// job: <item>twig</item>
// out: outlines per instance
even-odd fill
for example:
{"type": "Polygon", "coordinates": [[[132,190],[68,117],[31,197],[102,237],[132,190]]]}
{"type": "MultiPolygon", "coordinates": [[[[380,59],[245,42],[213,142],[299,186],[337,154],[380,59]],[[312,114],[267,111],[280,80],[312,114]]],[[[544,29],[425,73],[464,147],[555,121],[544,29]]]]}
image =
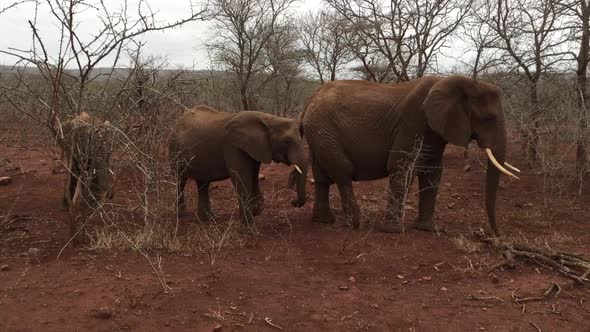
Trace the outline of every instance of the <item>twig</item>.
{"type": "Polygon", "coordinates": [[[465,298],[468,300],[479,300],[483,301],[492,300],[496,300],[501,302],[505,302],[503,300],[497,297],[493,296],[480,297],[476,295],[469,295],[465,298]]]}
{"type": "Polygon", "coordinates": [[[265,317],[264,321],[269,325],[280,330],[284,330],[283,328],[273,323],[271,319],[267,317],[265,317]]]}
{"type": "Polygon", "coordinates": [[[437,271],[441,270],[440,269],[440,266],[444,264],[445,263],[447,262],[445,261],[441,261],[443,262],[440,262],[434,265],[434,269],[437,271]]]}
{"type": "Polygon", "coordinates": [[[542,332],[541,328],[536,324],[533,322],[528,323],[537,329],[536,330],[539,332],[542,332]]]}

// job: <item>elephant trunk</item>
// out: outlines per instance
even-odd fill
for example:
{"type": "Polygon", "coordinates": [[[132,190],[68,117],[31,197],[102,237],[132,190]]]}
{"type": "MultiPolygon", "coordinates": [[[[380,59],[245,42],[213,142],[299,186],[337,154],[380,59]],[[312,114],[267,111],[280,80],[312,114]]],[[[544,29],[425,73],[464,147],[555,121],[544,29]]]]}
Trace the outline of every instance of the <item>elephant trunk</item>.
{"type": "Polygon", "coordinates": [[[294,186],[297,193],[297,199],[292,202],[293,206],[300,207],[305,206],[306,196],[306,184],[308,167],[303,146],[299,146],[290,150],[288,154],[289,161],[294,168],[289,177],[289,188],[294,186]]]}
{"type": "Polygon", "coordinates": [[[486,177],[486,194],[485,201],[489,225],[492,231],[495,235],[499,235],[496,220],[496,206],[497,190],[499,186],[499,182],[501,171],[494,162],[494,158],[500,165],[504,164],[506,155],[506,140],[503,126],[501,126],[495,142],[492,147],[488,150],[488,163],[486,177]]]}

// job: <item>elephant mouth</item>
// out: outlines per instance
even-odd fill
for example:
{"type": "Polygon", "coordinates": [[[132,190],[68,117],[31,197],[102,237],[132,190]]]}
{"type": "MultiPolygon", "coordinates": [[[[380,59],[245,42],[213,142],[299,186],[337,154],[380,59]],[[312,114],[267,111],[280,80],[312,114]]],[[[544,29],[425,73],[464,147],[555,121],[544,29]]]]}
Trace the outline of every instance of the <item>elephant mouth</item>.
{"type": "Polygon", "coordinates": [[[521,171],[507,162],[505,162],[503,167],[500,163],[499,163],[493,154],[492,150],[489,148],[485,148],[485,152],[486,152],[488,158],[497,169],[508,176],[516,179],[520,179],[520,178],[511,172],[509,171],[504,167],[505,166],[510,169],[518,173],[522,172],[521,171]]]}

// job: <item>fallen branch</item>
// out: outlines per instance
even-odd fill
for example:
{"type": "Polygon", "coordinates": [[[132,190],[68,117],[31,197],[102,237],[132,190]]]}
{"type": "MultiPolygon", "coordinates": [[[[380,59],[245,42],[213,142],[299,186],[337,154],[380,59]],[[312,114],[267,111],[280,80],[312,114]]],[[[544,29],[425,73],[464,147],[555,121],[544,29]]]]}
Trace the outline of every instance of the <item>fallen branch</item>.
{"type": "Polygon", "coordinates": [[[552,283],[548,289],[540,296],[532,297],[520,298],[516,296],[515,292],[513,292],[512,297],[514,302],[518,304],[519,304],[536,301],[542,301],[548,299],[551,294],[555,292],[555,297],[557,297],[561,292],[561,288],[558,284],[554,283],[552,283]]]}
{"type": "Polygon", "coordinates": [[[549,248],[536,247],[525,243],[515,243],[503,241],[497,238],[489,238],[485,237],[480,233],[474,233],[482,242],[488,244],[500,251],[501,251],[506,260],[492,267],[491,270],[513,265],[515,261],[519,259],[527,262],[531,262],[542,267],[554,269],[566,277],[573,280],[577,283],[583,285],[590,285],[590,261],[585,260],[582,256],[578,255],[559,251],[555,251],[549,248]]]}

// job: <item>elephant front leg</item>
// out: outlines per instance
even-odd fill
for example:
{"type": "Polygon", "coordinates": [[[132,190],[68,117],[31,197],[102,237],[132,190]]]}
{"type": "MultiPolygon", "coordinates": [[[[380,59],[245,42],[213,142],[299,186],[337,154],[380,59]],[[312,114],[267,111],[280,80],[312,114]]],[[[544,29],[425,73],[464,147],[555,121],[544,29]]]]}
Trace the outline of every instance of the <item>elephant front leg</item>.
{"type": "Polygon", "coordinates": [[[249,228],[253,226],[253,216],[254,218],[253,209],[254,202],[256,197],[253,193],[252,173],[248,175],[246,171],[239,172],[235,171],[232,171],[231,179],[233,184],[236,189],[238,195],[239,217],[242,223],[249,228]]]}
{"type": "Polygon", "coordinates": [[[387,198],[388,202],[386,214],[386,220],[384,224],[379,227],[379,231],[390,233],[399,233],[403,232],[403,226],[402,224],[406,199],[412,184],[413,176],[413,172],[410,170],[406,170],[402,169],[395,172],[389,176],[389,186],[387,198]]]}
{"type": "Polygon", "coordinates": [[[177,206],[176,204],[177,209],[177,213],[181,216],[186,215],[186,211],[185,192],[185,188],[187,181],[187,177],[183,176],[178,179],[177,184],[177,206]]]}
{"type": "Polygon", "coordinates": [[[210,182],[197,182],[198,200],[197,212],[197,216],[200,222],[204,223],[212,220],[214,217],[211,210],[210,200],[209,196],[209,192],[210,182]]]}
{"type": "Polygon", "coordinates": [[[352,184],[352,180],[350,179],[345,181],[336,183],[337,184],[341,197],[342,204],[346,220],[347,223],[355,229],[358,229],[360,225],[360,209],[354,195],[352,184]]]}
{"type": "Polygon", "coordinates": [[[427,231],[434,231],[435,229],[432,217],[434,212],[435,204],[442,172],[442,159],[439,159],[428,165],[425,172],[418,175],[419,179],[419,214],[414,227],[417,229],[427,231]]]}
{"type": "Polygon", "coordinates": [[[252,212],[253,216],[257,216],[261,214],[263,212],[264,206],[264,196],[261,191],[260,188],[258,177],[259,173],[260,165],[258,165],[255,170],[255,173],[253,177],[253,208],[252,212]]]}

